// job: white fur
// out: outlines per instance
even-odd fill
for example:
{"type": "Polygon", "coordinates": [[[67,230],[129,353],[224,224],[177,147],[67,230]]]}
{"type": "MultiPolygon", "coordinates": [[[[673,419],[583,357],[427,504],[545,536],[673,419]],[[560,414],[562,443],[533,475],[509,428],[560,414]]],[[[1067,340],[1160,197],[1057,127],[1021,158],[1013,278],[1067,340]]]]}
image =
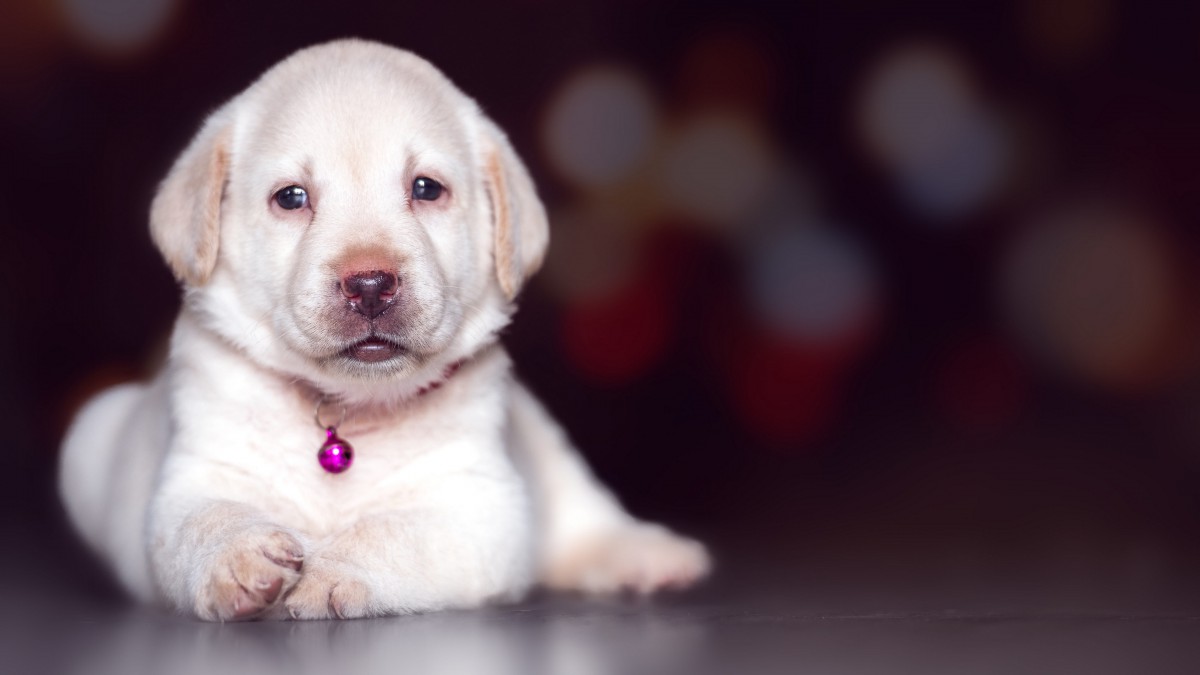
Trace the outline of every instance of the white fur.
{"type": "Polygon", "coordinates": [[[514,378],[495,334],[509,322],[516,288],[540,263],[548,234],[543,210],[525,170],[501,132],[435,68],[410,53],[362,41],[340,41],[303,50],[281,63],[212,115],[164,181],[152,210],[152,234],[185,287],[185,302],[174,331],[168,364],[151,384],[120,386],[101,393],[80,412],[62,448],[61,493],[75,525],[133,594],[212,620],[264,617],[316,618],[385,615],[516,599],[534,583],[587,592],[642,591],[688,584],[706,574],[709,562],[702,545],[631,517],[594,478],[559,426],[514,378]],[[365,330],[336,291],[341,273],[361,260],[382,261],[399,272],[404,303],[389,319],[388,334],[407,349],[386,363],[365,364],[337,356],[365,330]],[[347,412],[339,431],[358,451],[352,469],[336,476],[320,470],[314,453],[325,437],[311,418],[320,398],[326,421],[347,412]],[[313,208],[306,212],[282,211],[270,200],[275,190],[294,183],[307,187],[313,208]],[[436,177],[450,195],[437,202],[413,202],[407,189],[416,175],[436,177]],[[466,359],[464,365],[438,389],[419,395],[448,365],[466,359]]]}

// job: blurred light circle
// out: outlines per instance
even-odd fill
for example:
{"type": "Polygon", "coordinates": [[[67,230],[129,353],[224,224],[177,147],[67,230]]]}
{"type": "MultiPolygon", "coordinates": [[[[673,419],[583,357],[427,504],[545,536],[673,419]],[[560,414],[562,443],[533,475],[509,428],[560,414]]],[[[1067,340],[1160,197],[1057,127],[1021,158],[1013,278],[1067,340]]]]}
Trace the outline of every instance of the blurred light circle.
{"type": "Polygon", "coordinates": [[[922,215],[941,221],[966,215],[995,195],[1005,183],[1011,170],[1011,139],[996,113],[989,112],[978,98],[975,85],[960,58],[945,49],[925,44],[912,44],[885,55],[867,77],[859,103],[858,120],[860,136],[871,155],[890,173],[902,196],[922,215]]]}
{"type": "Polygon", "coordinates": [[[665,144],[660,167],[664,204],[686,218],[721,229],[743,224],[753,213],[772,183],[775,170],[774,159],[760,127],[746,119],[732,115],[715,113],[695,117],[670,132],[665,144]]]}
{"type": "Polygon", "coordinates": [[[99,48],[117,51],[133,50],[150,42],[162,31],[176,8],[178,0],[60,0],[68,25],[81,37],[99,48]]]}
{"type": "Polygon", "coordinates": [[[1097,204],[1071,208],[1037,221],[1013,246],[1003,267],[1002,290],[1006,308],[1017,332],[1032,349],[1055,368],[1102,387],[1129,390],[1155,385],[1179,363],[1173,362],[1181,338],[1181,290],[1171,244],[1156,225],[1143,216],[1097,204]]]}
{"type": "Polygon", "coordinates": [[[876,303],[876,277],[870,261],[861,249],[850,239],[826,228],[815,226],[771,230],[758,237],[751,245],[749,263],[750,304],[764,325],[785,336],[811,342],[833,341],[857,332],[867,323],[876,303]]]}
{"type": "Polygon", "coordinates": [[[789,228],[805,223],[813,217],[820,205],[818,188],[810,173],[795,163],[782,164],[774,170],[772,178],[761,199],[747,228],[743,232],[749,241],[757,241],[757,236],[763,232],[789,228]]]}
{"type": "Polygon", "coordinates": [[[827,353],[785,342],[769,336],[758,335],[746,342],[732,366],[730,392],[735,409],[753,434],[766,442],[776,445],[808,444],[827,434],[839,415],[844,396],[841,365],[827,353]]]}
{"type": "Polygon", "coordinates": [[[613,386],[629,383],[642,375],[664,356],[672,335],[674,314],[668,290],[663,283],[665,279],[656,275],[644,275],[631,283],[605,296],[589,298],[572,304],[565,309],[562,320],[562,339],[566,355],[577,371],[592,381],[613,386]]]}
{"type": "Polygon", "coordinates": [[[591,295],[571,301],[563,311],[561,334],[566,355],[579,372],[595,382],[614,385],[625,384],[639,377],[665,358],[673,338],[680,313],[680,295],[692,279],[703,254],[700,240],[690,232],[664,226],[644,241],[637,255],[636,268],[620,286],[597,295],[591,295]]]}
{"type": "Polygon", "coordinates": [[[975,87],[960,59],[945,49],[930,44],[918,43],[903,46],[885,54],[866,77],[858,104],[857,121],[860,133],[868,149],[885,164],[920,164],[926,157],[944,154],[946,145],[955,142],[972,123],[976,113],[975,87]]]}
{"type": "Polygon", "coordinates": [[[546,260],[543,279],[554,296],[563,301],[571,301],[604,295],[627,283],[635,268],[638,254],[638,233],[628,225],[627,215],[623,211],[593,205],[575,207],[555,213],[552,218],[551,250],[546,260]]]}
{"type": "Polygon", "coordinates": [[[648,157],[658,125],[658,113],[651,92],[638,76],[623,69],[596,66],[574,74],[551,99],[543,126],[543,146],[550,163],[565,179],[582,187],[598,187],[612,184],[626,177],[648,157]]]}
{"type": "Polygon", "coordinates": [[[945,147],[940,155],[922,157],[922,161],[909,164],[901,164],[895,167],[895,179],[903,196],[920,214],[941,222],[964,215],[993,198],[1007,182],[1011,165],[1009,144],[995,120],[980,115],[972,118],[962,130],[962,134],[955,144],[945,147]]]}

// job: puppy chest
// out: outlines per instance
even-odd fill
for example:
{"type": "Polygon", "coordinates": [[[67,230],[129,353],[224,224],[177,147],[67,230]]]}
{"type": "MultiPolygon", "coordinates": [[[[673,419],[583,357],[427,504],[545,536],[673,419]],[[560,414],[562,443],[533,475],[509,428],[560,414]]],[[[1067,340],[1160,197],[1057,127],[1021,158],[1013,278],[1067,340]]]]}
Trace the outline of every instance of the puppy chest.
{"type": "Polygon", "coordinates": [[[329,535],[365,517],[391,512],[455,508],[455,504],[478,499],[479,495],[493,493],[496,486],[515,482],[517,477],[497,439],[466,433],[370,433],[357,435],[347,431],[342,438],[354,456],[348,467],[337,473],[328,471],[319,460],[318,451],[327,438],[323,433],[315,434],[307,461],[292,466],[288,476],[278,477],[291,482],[289,504],[276,506],[294,512],[277,514],[281,519],[296,518],[295,526],[316,537],[329,535]]]}

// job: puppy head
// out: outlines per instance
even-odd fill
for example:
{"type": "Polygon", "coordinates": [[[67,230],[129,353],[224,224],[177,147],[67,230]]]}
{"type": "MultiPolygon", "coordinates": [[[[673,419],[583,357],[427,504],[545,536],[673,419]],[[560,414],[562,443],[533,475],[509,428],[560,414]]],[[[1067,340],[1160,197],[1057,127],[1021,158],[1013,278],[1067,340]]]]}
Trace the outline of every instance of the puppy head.
{"type": "Polygon", "coordinates": [[[187,306],[208,326],[257,362],[349,397],[418,379],[476,351],[507,323],[519,287],[540,265],[549,238],[545,213],[528,173],[502,132],[436,69],[411,53],[368,42],[340,41],[302,50],[279,64],[209,118],[162,182],[150,213],[154,240],[185,289],[187,306]]]}

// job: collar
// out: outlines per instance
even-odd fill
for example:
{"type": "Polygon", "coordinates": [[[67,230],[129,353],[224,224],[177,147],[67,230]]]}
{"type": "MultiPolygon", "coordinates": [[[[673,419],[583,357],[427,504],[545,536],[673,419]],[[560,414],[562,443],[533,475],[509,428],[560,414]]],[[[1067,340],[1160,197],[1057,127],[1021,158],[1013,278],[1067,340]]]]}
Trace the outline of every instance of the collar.
{"type": "MultiPolygon", "coordinates": [[[[446,366],[437,379],[432,380],[418,389],[415,393],[408,397],[408,401],[414,400],[440,388],[471,359],[469,357],[461,359],[446,366]]],[[[346,406],[342,406],[340,415],[335,424],[327,425],[322,419],[322,406],[328,402],[337,405],[335,401],[329,400],[324,396],[319,396],[316,403],[314,418],[318,427],[332,429],[336,434],[336,429],[348,420],[346,406]]],[[[363,433],[360,429],[359,433],[363,433]]]]}
{"type": "Polygon", "coordinates": [[[419,388],[414,395],[414,398],[422,396],[441,387],[444,384],[468,361],[468,358],[463,358],[446,366],[443,370],[439,378],[434,380],[419,388]]]}
{"type": "MultiPolygon", "coordinates": [[[[405,402],[412,402],[440,388],[466,365],[480,357],[494,350],[497,343],[492,343],[445,366],[437,377],[427,382],[414,391],[401,398],[395,399],[393,405],[403,406],[405,402]]],[[[324,406],[341,406],[342,410],[335,426],[340,426],[347,418],[347,408],[335,397],[329,396],[316,387],[307,385],[311,398],[315,405],[317,422],[318,426],[326,426],[321,417],[321,411],[324,406]]]]}

